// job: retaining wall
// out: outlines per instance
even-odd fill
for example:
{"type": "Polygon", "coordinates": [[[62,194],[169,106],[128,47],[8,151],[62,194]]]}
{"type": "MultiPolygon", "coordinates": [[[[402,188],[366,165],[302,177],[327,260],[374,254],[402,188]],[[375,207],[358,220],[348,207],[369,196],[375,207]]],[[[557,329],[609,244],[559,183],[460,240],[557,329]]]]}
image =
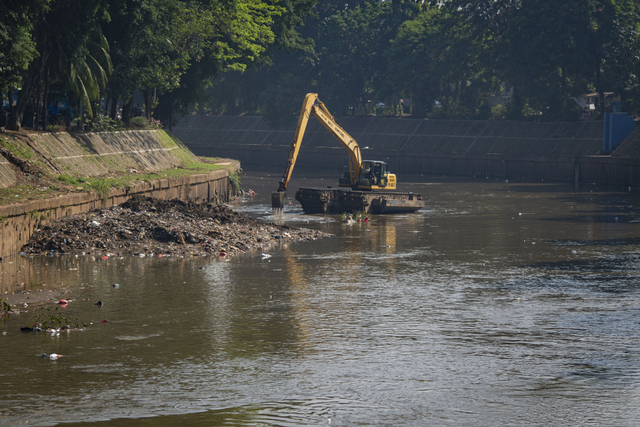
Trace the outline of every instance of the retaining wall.
{"type": "MultiPolygon", "coordinates": [[[[138,194],[163,199],[179,198],[185,200],[191,200],[199,202],[208,201],[215,203],[221,203],[228,202],[229,170],[225,169],[208,173],[175,178],[160,179],[149,182],[138,183],[127,189],[112,189],[107,199],[96,193],[76,193],[54,198],[30,202],[25,204],[0,206],[0,256],[6,256],[17,253],[39,226],[53,221],[64,216],[81,213],[94,208],[105,207],[121,204],[133,195],[138,194]]],[[[237,161],[232,167],[239,171],[239,165],[237,161]]]]}
{"type": "MultiPolygon", "coordinates": [[[[499,153],[521,155],[562,155],[566,156],[595,155],[602,149],[603,135],[603,122],[551,122],[547,123],[504,121],[444,120],[367,117],[341,117],[336,120],[359,144],[361,148],[367,147],[370,153],[396,153],[411,156],[428,153],[455,153],[476,154],[499,153]]],[[[186,117],[171,131],[196,154],[214,148],[242,148],[288,149],[292,142],[296,128],[295,123],[288,127],[272,128],[260,116],[243,116],[239,117],[221,116],[194,115],[186,117]]],[[[309,122],[300,151],[340,147],[338,143],[316,119],[309,122]]]]}
{"type": "MultiPolygon", "coordinates": [[[[345,117],[336,119],[342,127],[357,140],[362,150],[363,159],[386,160],[390,171],[397,174],[402,183],[402,175],[487,176],[493,178],[523,180],[568,181],[590,182],[629,186],[640,186],[640,156],[640,128],[636,129],[611,156],[602,156],[604,126],[602,121],[541,123],[537,122],[428,120],[368,117],[345,117]]],[[[261,117],[253,116],[234,117],[193,115],[186,117],[172,131],[190,149],[197,155],[217,155],[238,159],[248,168],[284,171],[296,126],[272,129],[261,117]]],[[[321,170],[339,173],[344,167],[347,153],[329,133],[315,120],[310,120],[296,164],[296,171],[321,170]]]]}
{"type": "MultiPolygon", "coordinates": [[[[102,176],[114,173],[129,173],[132,168],[139,172],[158,172],[199,160],[197,156],[187,149],[181,142],[162,130],[144,130],[94,133],[7,133],[0,136],[5,140],[3,144],[8,156],[17,156],[16,165],[12,165],[7,158],[0,156],[0,188],[9,188],[15,184],[20,161],[26,160],[46,173],[54,175],[65,174],[78,177],[102,176]]],[[[39,225],[67,215],[80,213],[97,207],[110,206],[122,203],[134,194],[141,194],[164,199],[176,198],[223,203],[228,201],[229,173],[240,170],[240,162],[231,161],[225,164],[226,169],[190,176],[162,179],[134,184],[129,189],[112,189],[107,199],[94,192],[75,193],[55,198],[35,201],[23,204],[0,206],[0,256],[6,256],[18,252],[39,225]]]]}
{"type": "Polygon", "coordinates": [[[4,156],[0,153],[0,188],[8,188],[16,182],[16,177],[14,172],[11,167],[11,165],[4,156]]]}
{"type": "MultiPolygon", "coordinates": [[[[177,140],[162,130],[142,130],[140,131],[128,131],[85,133],[8,133],[0,136],[5,142],[5,147],[25,160],[40,167],[44,172],[52,174],[64,174],[79,177],[101,176],[116,173],[128,173],[131,168],[143,172],[155,172],[169,169],[187,162],[196,162],[198,158],[177,140]]],[[[16,178],[12,171],[7,158],[0,156],[0,188],[7,188],[15,184],[16,178]]]]}

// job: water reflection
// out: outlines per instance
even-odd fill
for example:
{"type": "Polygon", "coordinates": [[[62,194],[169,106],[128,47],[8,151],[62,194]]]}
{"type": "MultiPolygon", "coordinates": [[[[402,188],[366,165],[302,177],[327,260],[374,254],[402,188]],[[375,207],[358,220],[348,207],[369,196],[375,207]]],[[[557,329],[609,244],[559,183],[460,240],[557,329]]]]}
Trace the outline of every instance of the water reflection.
{"type": "MultiPolygon", "coordinates": [[[[330,425],[538,425],[635,425],[639,416],[640,354],[638,324],[640,293],[637,277],[640,231],[634,221],[602,222],[601,216],[633,215],[640,204],[633,194],[567,193],[557,186],[482,183],[405,184],[404,189],[422,193],[428,200],[428,208],[415,214],[373,218],[373,222],[347,226],[334,217],[304,215],[295,205],[286,205],[284,222],[333,232],[335,238],[271,248],[267,258],[256,252],[227,262],[215,259],[139,258],[96,260],[87,257],[73,258],[15,259],[13,264],[1,264],[4,290],[11,292],[23,281],[27,290],[57,284],[73,301],[64,312],[91,324],[86,331],[55,337],[17,332],[32,314],[27,312],[0,324],[0,355],[4,364],[0,376],[0,425],[36,425],[86,421],[92,425],[330,425]],[[35,356],[44,352],[66,355],[54,362],[35,356]]],[[[239,209],[258,217],[269,215],[269,189],[258,176],[243,177],[243,185],[260,190],[254,199],[237,201],[239,209]]]]}

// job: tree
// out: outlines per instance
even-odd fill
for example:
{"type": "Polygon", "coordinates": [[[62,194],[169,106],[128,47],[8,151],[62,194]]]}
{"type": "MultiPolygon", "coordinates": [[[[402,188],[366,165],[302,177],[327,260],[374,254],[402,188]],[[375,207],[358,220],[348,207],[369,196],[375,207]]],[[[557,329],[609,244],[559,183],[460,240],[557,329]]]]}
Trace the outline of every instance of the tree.
{"type": "Polygon", "coordinates": [[[0,5],[0,93],[4,93],[7,89],[21,86],[23,74],[27,69],[29,65],[37,56],[36,44],[33,35],[33,23],[32,16],[47,7],[49,1],[27,0],[29,1],[5,0],[0,5]]]}
{"type": "Polygon", "coordinates": [[[204,102],[205,88],[217,73],[225,70],[244,71],[250,63],[259,60],[269,46],[274,43],[275,35],[272,30],[273,18],[283,11],[280,7],[264,2],[244,0],[230,3],[222,2],[214,2],[185,9],[189,25],[182,26],[181,38],[185,46],[189,46],[189,63],[181,80],[185,83],[170,90],[162,97],[159,112],[165,122],[171,122],[174,109],[184,113],[195,104],[204,102]]]}
{"type": "Polygon", "coordinates": [[[604,92],[610,90],[624,97],[627,91],[637,83],[638,77],[633,68],[639,62],[638,38],[640,23],[640,4],[634,0],[620,1],[605,0],[603,1],[593,1],[590,8],[588,32],[589,68],[595,79],[594,86],[599,95],[600,112],[604,114],[604,92]]]}
{"type": "Polygon", "coordinates": [[[316,3],[302,26],[297,29],[301,36],[297,49],[284,49],[276,43],[272,62],[258,64],[243,75],[231,75],[226,73],[215,81],[210,91],[214,99],[209,105],[212,110],[218,112],[240,111],[263,114],[273,125],[290,124],[296,120],[302,98],[310,91],[317,91],[335,115],[347,114],[355,104],[377,97],[377,93],[384,84],[382,80],[386,67],[383,54],[399,25],[408,17],[420,10],[420,2],[397,0],[386,2],[367,0],[349,1],[333,0],[316,3]]]}
{"type": "Polygon", "coordinates": [[[528,107],[530,113],[549,119],[567,119],[577,110],[569,97],[593,90],[599,92],[601,112],[604,112],[604,91],[622,90],[633,78],[629,64],[633,63],[634,51],[632,46],[637,36],[638,16],[634,1],[620,2],[593,0],[543,1],[523,0],[521,6],[512,10],[505,36],[502,42],[506,54],[502,59],[506,77],[522,97],[523,103],[519,108],[528,107]]]}
{"type": "MultiPolygon", "coordinates": [[[[91,47],[88,42],[89,33],[98,29],[98,19],[101,3],[97,0],[54,0],[45,8],[40,8],[35,14],[30,17],[33,30],[32,36],[36,42],[37,58],[31,60],[27,69],[22,78],[22,87],[15,110],[11,117],[9,126],[14,129],[18,128],[35,89],[36,117],[43,117],[43,111],[51,72],[54,77],[60,78],[64,76],[67,80],[67,86],[70,90],[81,88],[77,85],[69,87],[73,80],[77,84],[81,78],[86,86],[90,79],[99,77],[88,73],[83,63],[92,61],[86,57],[90,54],[91,47]]],[[[91,65],[88,70],[94,72],[96,68],[91,65]]],[[[36,127],[40,125],[40,120],[36,119],[36,127]]]]}
{"type": "Polygon", "coordinates": [[[420,115],[430,114],[452,118],[476,116],[489,92],[499,84],[490,62],[486,62],[486,52],[491,51],[494,40],[488,31],[477,31],[471,21],[458,11],[437,7],[432,7],[422,12],[416,19],[405,22],[392,42],[387,54],[388,74],[388,90],[400,97],[412,96],[415,101],[414,111],[420,115]]]}
{"type": "MultiPolygon", "coordinates": [[[[49,0],[28,0],[24,1],[10,0],[5,0],[0,5],[0,93],[8,92],[10,112],[9,128],[15,129],[16,116],[19,111],[18,107],[14,102],[14,89],[24,85],[28,74],[29,65],[35,61],[39,54],[36,45],[34,30],[34,22],[36,17],[48,8],[49,0]]],[[[26,80],[28,86],[32,81],[26,80]]]]}
{"type": "MultiPolygon", "coordinates": [[[[108,16],[103,25],[105,35],[111,47],[111,55],[113,63],[113,73],[106,88],[106,94],[112,101],[111,117],[115,119],[118,100],[122,100],[129,104],[133,92],[137,90],[145,90],[147,115],[149,117],[151,110],[151,90],[161,91],[173,89],[180,84],[180,76],[188,66],[189,50],[179,41],[184,27],[188,27],[191,23],[185,22],[185,7],[181,2],[174,0],[132,0],[120,1],[110,0],[107,5],[108,16]]],[[[124,119],[127,123],[129,116],[125,113],[124,119]]]]}
{"type": "Polygon", "coordinates": [[[321,24],[321,45],[317,47],[320,60],[317,69],[317,79],[321,98],[330,105],[336,115],[344,115],[359,102],[365,103],[374,96],[374,88],[380,85],[375,81],[383,77],[385,69],[384,51],[387,47],[389,39],[387,22],[392,12],[389,4],[376,2],[337,12],[321,24]]]}

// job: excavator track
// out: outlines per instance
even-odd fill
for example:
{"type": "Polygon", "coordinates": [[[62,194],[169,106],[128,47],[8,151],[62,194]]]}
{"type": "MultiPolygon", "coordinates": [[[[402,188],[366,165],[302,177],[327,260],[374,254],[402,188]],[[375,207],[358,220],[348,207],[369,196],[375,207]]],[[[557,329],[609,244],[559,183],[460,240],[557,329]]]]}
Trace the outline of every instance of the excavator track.
{"type": "Polygon", "coordinates": [[[425,202],[419,193],[409,193],[385,191],[361,191],[342,188],[300,188],[296,193],[295,198],[301,205],[306,214],[356,212],[362,211],[374,214],[385,214],[414,212],[425,207],[425,202]]]}

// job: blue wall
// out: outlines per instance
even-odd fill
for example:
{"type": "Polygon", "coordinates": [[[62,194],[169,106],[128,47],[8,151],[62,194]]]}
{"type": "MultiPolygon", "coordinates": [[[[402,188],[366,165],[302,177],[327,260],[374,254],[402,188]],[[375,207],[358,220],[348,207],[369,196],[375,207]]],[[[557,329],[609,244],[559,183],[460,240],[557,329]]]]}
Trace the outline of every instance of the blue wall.
{"type": "Polygon", "coordinates": [[[603,144],[603,154],[609,154],[629,136],[636,126],[636,124],[632,117],[628,116],[627,113],[612,113],[606,112],[604,119],[603,144]]]}

